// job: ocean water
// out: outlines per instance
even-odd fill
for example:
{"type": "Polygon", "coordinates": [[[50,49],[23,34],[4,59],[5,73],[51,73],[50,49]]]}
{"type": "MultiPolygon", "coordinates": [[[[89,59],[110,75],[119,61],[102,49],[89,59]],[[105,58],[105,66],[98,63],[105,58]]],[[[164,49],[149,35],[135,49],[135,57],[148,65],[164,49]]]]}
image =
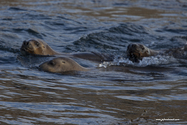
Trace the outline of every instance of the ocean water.
{"type": "Polygon", "coordinates": [[[140,43],[145,45],[152,49],[162,51],[174,48],[180,48],[187,44],[187,2],[184,0],[125,0],[86,0],[68,0],[64,1],[60,0],[8,0],[4,1],[0,1],[0,100],[0,124],[20,125],[31,124],[43,124],[47,125],[58,124],[71,124],[85,125],[89,124],[98,125],[149,124],[187,124],[187,59],[177,59],[171,56],[165,55],[160,55],[153,57],[147,57],[138,63],[133,63],[125,57],[128,44],[133,43],[140,43]],[[20,48],[24,40],[32,39],[33,38],[42,39],[47,43],[55,50],[59,52],[73,53],[78,52],[96,52],[110,54],[116,58],[112,61],[98,63],[81,59],[74,59],[80,64],[92,69],[87,72],[80,72],[77,74],[59,74],[44,72],[37,68],[42,63],[54,57],[42,57],[29,55],[25,56],[20,54],[20,48]]]}

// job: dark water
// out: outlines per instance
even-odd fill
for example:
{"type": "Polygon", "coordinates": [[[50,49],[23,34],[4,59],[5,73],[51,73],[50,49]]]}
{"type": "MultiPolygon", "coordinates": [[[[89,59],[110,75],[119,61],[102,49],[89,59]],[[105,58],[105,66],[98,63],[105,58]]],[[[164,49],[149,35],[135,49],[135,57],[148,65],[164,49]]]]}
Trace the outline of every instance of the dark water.
{"type": "Polygon", "coordinates": [[[134,64],[124,57],[127,45],[130,43],[142,43],[155,50],[166,50],[172,48],[184,46],[187,42],[187,2],[184,0],[126,0],[118,0],[114,1],[110,0],[68,0],[64,1],[58,0],[8,0],[4,1],[0,1],[0,90],[0,124],[43,124],[47,125],[56,124],[110,124],[187,124],[187,59],[177,59],[167,56],[160,56],[144,58],[139,64],[134,64]],[[78,59],[76,61],[81,64],[92,68],[92,70],[74,75],[68,75],[54,74],[41,71],[37,68],[40,63],[50,59],[45,57],[21,56],[19,49],[23,41],[32,38],[39,38],[45,41],[55,50],[59,52],[76,52],[93,51],[115,55],[115,60],[112,62],[104,62],[100,64],[84,60],[78,59]]]}

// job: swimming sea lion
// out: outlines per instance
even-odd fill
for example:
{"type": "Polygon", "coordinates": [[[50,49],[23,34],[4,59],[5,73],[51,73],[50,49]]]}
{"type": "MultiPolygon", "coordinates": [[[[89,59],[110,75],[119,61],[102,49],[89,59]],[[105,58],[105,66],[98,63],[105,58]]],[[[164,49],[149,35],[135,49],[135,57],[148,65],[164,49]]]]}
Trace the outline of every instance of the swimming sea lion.
{"type": "Polygon", "coordinates": [[[127,58],[133,62],[140,62],[138,61],[142,60],[143,57],[155,56],[155,55],[159,54],[159,51],[156,51],[149,48],[141,44],[132,43],[128,45],[126,53],[127,53],[127,58]]]}
{"type": "Polygon", "coordinates": [[[113,60],[113,56],[99,53],[95,52],[90,52],[74,53],[59,53],[52,49],[48,44],[43,41],[39,39],[30,39],[32,40],[24,41],[23,43],[20,50],[23,52],[30,53],[28,54],[41,55],[51,56],[54,55],[62,55],[68,57],[75,57],[89,60],[101,62],[104,61],[111,61],[113,60]]]}
{"type": "Polygon", "coordinates": [[[45,62],[39,66],[40,69],[47,72],[58,73],[63,73],[77,71],[88,71],[89,69],[83,67],[73,60],[69,58],[63,57],[59,57],[55,58],[49,61],[45,62]]]}
{"type": "Polygon", "coordinates": [[[145,46],[146,45],[132,43],[128,45],[126,53],[127,53],[127,58],[133,62],[138,62],[144,58],[142,57],[147,57],[154,56],[159,54],[162,55],[173,56],[174,58],[183,59],[187,59],[187,45],[186,45],[183,47],[176,48],[165,50],[156,51],[149,48],[145,46]]]}
{"type": "Polygon", "coordinates": [[[24,41],[21,47],[21,51],[23,51],[30,54],[39,55],[57,55],[61,54],[55,51],[46,43],[39,39],[35,40],[36,39],[30,39],[32,40],[24,41]]]}

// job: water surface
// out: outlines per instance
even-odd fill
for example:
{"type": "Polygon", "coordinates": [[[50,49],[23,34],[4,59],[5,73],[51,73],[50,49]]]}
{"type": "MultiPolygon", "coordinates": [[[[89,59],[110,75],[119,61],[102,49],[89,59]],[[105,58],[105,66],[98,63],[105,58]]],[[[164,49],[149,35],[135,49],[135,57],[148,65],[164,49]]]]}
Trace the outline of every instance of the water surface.
{"type": "Polygon", "coordinates": [[[85,1],[81,0],[68,0],[64,1],[58,0],[8,0],[4,1],[0,1],[0,90],[0,124],[50,124],[133,124],[187,124],[187,103],[187,81],[187,59],[179,59],[169,56],[160,56],[144,58],[139,64],[135,64],[125,58],[126,47],[131,43],[140,43],[156,50],[165,50],[184,46],[187,42],[187,25],[186,21],[187,3],[185,0],[131,0],[127,1],[121,0],[89,0],[85,1]],[[91,67],[92,70],[69,75],[55,74],[45,72],[38,70],[38,65],[54,57],[37,57],[29,55],[25,56],[20,55],[20,48],[23,41],[32,38],[38,38],[43,40],[49,44],[53,49],[59,52],[89,52],[91,51],[115,55],[115,59],[111,62],[96,63],[80,59],[75,60],[83,66],[91,67]],[[163,122],[159,119],[165,119],[163,122]]]}

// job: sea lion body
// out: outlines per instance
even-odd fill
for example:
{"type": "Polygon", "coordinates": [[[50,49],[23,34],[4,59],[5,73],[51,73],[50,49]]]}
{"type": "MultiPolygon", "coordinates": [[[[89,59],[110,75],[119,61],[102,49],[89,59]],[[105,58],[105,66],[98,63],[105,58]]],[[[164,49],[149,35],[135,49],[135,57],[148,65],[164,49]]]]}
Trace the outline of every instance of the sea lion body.
{"type": "Polygon", "coordinates": [[[39,39],[30,39],[32,40],[24,41],[21,48],[22,53],[23,52],[25,52],[30,54],[39,55],[47,56],[60,55],[67,57],[75,57],[89,60],[94,61],[100,62],[105,61],[111,61],[113,60],[113,56],[99,53],[93,52],[89,52],[73,53],[59,53],[52,49],[48,44],[43,41],[39,39]]]}
{"type": "Polygon", "coordinates": [[[38,67],[42,70],[47,72],[58,73],[74,72],[75,71],[88,71],[89,69],[83,67],[73,60],[69,58],[63,57],[59,57],[55,58],[49,61],[43,63],[38,67]]]}

